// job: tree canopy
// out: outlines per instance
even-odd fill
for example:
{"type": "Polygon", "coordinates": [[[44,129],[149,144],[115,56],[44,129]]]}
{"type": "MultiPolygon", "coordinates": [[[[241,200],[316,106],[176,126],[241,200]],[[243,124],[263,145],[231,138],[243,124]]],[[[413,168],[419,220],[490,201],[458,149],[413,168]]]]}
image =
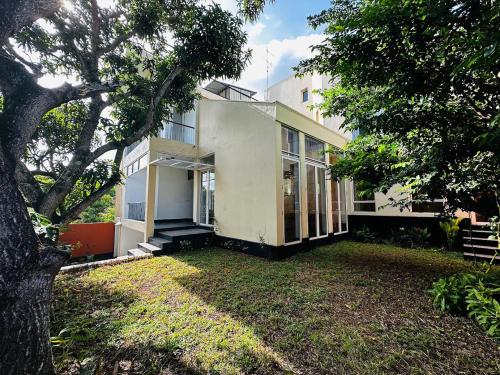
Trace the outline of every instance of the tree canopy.
{"type": "MultiPolygon", "coordinates": [[[[100,88],[81,98],[70,97],[52,105],[35,126],[29,140],[27,150],[17,168],[17,177],[23,192],[31,206],[55,222],[65,222],[75,219],[79,213],[120,180],[119,164],[125,147],[146,136],[155,133],[174,110],[182,112],[190,109],[196,96],[195,88],[199,81],[214,77],[238,77],[249,59],[249,51],[245,50],[246,36],[241,29],[242,21],[214,4],[206,5],[194,0],[173,1],[116,1],[112,7],[99,6],[97,0],[74,0],[40,22],[23,28],[15,39],[16,45],[6,45],[4,57],[18,71],[19,77],[36,86],[35,80],[45,74],[66,76],[79,82],[88,89],[100,88]],[[103,160],[103,155],[115,152],[114,161],[103,160]]],[[[17,97],[4,90],[5,112],[13,111],[18,104],[17,97]]],[[[70,91],[73,87],[66,83],[65,88],[70,91]]]]}
{"type": "Polygon", "coordinates": [[[297,69],[300,73],[316,71],[334,77],[334,87],[323,92],[324,102],[321,107],[326,115],[341,115],[345,117],[344,128],[360,132],[361,136],[348,145],[345,156],[331,171],[337,177],[350,177],[360,182],[363,188],[385,192],[396,183],[403,184],[412,200],[446,199],[450,211],[457,209],[487,211],[480,198],[498,196],[500,173],[499,151],[500,147],[500,3],[490,0],[437,0],[432,2],[421,0],[334,0],[330,9],[308,19],[313,27],[326,26],[326,38],[322,44],[314,47],[316,56],[301,63],[297,69]]]}

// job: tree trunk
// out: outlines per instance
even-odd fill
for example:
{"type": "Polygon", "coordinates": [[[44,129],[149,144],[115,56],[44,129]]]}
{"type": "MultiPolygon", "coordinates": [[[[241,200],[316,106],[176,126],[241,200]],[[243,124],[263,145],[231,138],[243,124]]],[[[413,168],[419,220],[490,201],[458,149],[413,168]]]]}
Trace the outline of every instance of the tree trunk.
{"type": "Polygon", "coordinates": [[[0,149],[0,374],[53,374],[52,358],[49,340],[49,312],[52,294],[52,286],[54,278],[60,267],[67,258],[66,254],[54,248],[41,248],[29,217],[24,200],[17,186],[14,174],[15,163],[11,157],[6,155],[5,146],[0,149]]]}
{"type": "Polygon", "coordinates": [[[52,354],[49,340],[50,336],[49,328],[50,322],[50,306],[52,298],[52,284],[59,267],[53,264],[46,269],[39,269],[20,280],[12,280],[13,289],[9,291],[9,297],[3,298],[0,307],[0,373],[4,375],[11,374],[53,374],[52,354]]]}

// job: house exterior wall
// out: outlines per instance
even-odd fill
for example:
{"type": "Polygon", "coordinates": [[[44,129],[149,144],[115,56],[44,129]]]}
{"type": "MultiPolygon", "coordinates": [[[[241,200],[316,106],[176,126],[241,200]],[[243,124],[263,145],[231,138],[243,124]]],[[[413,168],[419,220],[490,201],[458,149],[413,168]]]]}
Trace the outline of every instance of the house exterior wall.
{"type": "MultiPolygon", "coordinates": [[[[346,144],[347,139],[313,120],[311,118],[280,103],[275,103],[276,107],[276,126],[278,137],[277,150],[276,155],[279,167],[279,172],[277,176],[276,194],[278,205],[277,215],[278,239],[279,246],[285,244],[284,236],[283,205],[283,184],[281,159],[282,161],[281,127],[284,126],[291,128],[299,132],[299,150],[300,172],[300,193],[301,215],[301,237],[304,239],[311,237],[308,226],[307,195],[307,163],[305,155],[305,137],[309,136],[325,143],[328,149],[331,145],[337,148],[341,148],[346,144]]],[[[333,233],[331,186],[332,181],[328,178],[326,191],[327,199],[327,211],[328,233],[333,233]]]]}
{"type": "Polygon", "coordinates": [[[314,102],[313,97],[313,90],[314,88],[312,76],[307,75],[303,77],[290,77],[271,86],[267,91],[266,100],[269,102],[273,102],[278,101],[292,108],[306,116],[314,120],[315,120],[315,114],[307,108],[314,102]],[[308,90],[309,95],[309,99],[306,103],[302,101],[302,93],[304,90],[308,90]]]}
{"type": "Polygon", "coordinates": [[[193,213],[193,179],[188,179],[188,171],[186,170],[169,167],[161,167],[157,169],[155,216],[155,220],[170,219],[182,219],[191,218],[193,213]]]}
{"type": "MultiPolygon", "coordinates": [[[[292,76],[270,87],[268,91],[268,97],[270,101],[277,101],[289,106],[298,113],[314,120],[321,125],[316,124],[317,128],[332,130],[338,137],[342,136],[348,139],[352,139],[352,134],[340,128],[343,121],[342,117],[323,118],[317,110],[310,107],[322,103],[322,96],[314,92],[316,90],[323,90],[332,87],[332,82],[331,77],[314,74],[301,77],[292,76]],[[309,101],[303,104],[301,93],[306,87],[309,91],[309,101]]],[[[353,205],[352,185],[348,196],[349,202],[348,210],[350,215],[417,217],[434,217],[437,213],[429,212],[413,212],[409,209],[402,210],[398,207],[394,207],[390,205],[391,199],[396,200],[408,197],[400,185],[396,185],[391,188],[387,194],[375,193],[374,202],[376,207],[374,211],[357,211],[353,205]]],[[[296,121],[293,117],[293,112],[284,107],[282,122],[292,126],[296,121]]],[[[321,140],[326,139],[325,131],[319,131],[315,137],[321,140]]],[[[301,127],[296,129],[306,133],[311,129],[311,125],[307,125],[310,127],[301,127]]],[[[278,113],[283,106],[278,103],[278,113]]],[[[338,142],[336,146],[342,143],[338,142]]]]}
{"type": "Polygon", "coordinates": [[[301,77],[292,76],[284,80],[277,83],[269,88],[266,96],[268,101],[273,102],[277,101],[282,103],[309,118],[333,131],[342,135],[349,139],[351,138],[351,133],[341,128],[343,118],[339,116],[328,118],[323,117],[320,110],[316,108],[311,108],[322,103],[323,99],[317,90],[323,90],[332,87],[331,77],[314,74],[301,77]],[[309,96],[309,100],[305,102],[302,101],[302,92],[307,89],[309,96]]]}
{"type": "Polygon", "coordinates": [[[216,229],[221,236],[256,242],[264,241],[269,245],[279,246],[277,235],[277,222],[276,177],[278,173],[276,158],[277,138],[276,123],[271,116],[251,105],[241,102],[222,102],[201,100],[199,110],[199,157],[215,153],[215,209],[216,229]]]}
{"type": "MultiPolygon", "coordinates": [[[[305,151],[305,135],[310,136],[330,145],[340,148],[347,142],[345,138],[300,112],[279,103],[263,103],[221,100],[209,93],[197,102],[195,118],[196,144],[192,145],[159,137],[153,137],[143,142],[124,159],[124,167],[138,159],[147,156],[148,164],[146,168],[134,174],[145,174],[141,195],[145,197],[146,215],[144,222],[122,219],[119,226],[121,233],[120,248],[122,252],[136,240],[145,241],[154,234],[154,219],[187,218],[192,216],[195,221],[199,222],[199,209],[200,171],[194,171],[192,180],[187,181],[187,171],[153,164],[163,153],[198,160],[211,154],[215,154],[215,229],[219,236],[279,247],[284,245],[282,156],[281,145],[281,129],[283,125],[297,130],[300,136],[301,182],[300,186],[302,239],[308,237],[307,189],[305,151]],[[137,233],[142,233],[142,238],[138,239],[137,233]],[[171,188],[175,194],[169,196],[171,188]]],[[[328,232],[333,233],[332,214],[331,187],[329,181],[327,185],[328,219],[328,232]]]]}
{"type": "Polygon", "coordinates": [[[123,217],[128,219],[128,203],[134,203],[145,202],[146,186],[146,171],[147,170],[143,169],[127,177],[125,181],[125,193],[123,196],[123,217]]]}

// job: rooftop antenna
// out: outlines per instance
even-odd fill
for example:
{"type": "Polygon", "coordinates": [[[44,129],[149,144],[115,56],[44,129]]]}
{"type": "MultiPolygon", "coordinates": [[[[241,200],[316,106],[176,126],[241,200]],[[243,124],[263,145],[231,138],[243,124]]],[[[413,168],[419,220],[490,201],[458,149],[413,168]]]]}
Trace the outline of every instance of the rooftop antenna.
{"type": "Polygon", "coordinates": [[[268,47],[266,45],[266,95],[265,100],[266,102],[269,101],[269,71],[272,66],[269,56],[275,56],[270,52],[268,47]]]}

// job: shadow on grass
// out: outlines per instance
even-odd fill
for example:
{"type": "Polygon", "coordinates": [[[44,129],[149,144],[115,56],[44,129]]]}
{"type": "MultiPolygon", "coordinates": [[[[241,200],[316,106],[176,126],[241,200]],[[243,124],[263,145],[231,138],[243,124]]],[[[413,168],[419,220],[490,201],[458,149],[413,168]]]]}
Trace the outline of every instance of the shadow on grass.
{"type": "Polygon", "coordinates": [[[451,263],[436,255],[347,242],[319,248],[280,262],[273,262],[221,249],[207,249],[97,269],[78,276],[68,275],[57,279],[52,333],[59,336],[60,346],[53,349],[60,374],[81,373],[82,366],[96,374],[308,374],[454,373],[485,374],[491,367],[491,344],[455,318],[436,319],[424,290],[427,278],[465,266],[463,262],[451,263]],[[458,341],[459,352],[454,350],[454,340],[458,341]]]}
{"type": "Polygon", "coordinates": [[[304,373],[439,373],[441,367],[453,372],[461,370],[470,374],[488,373],[489,361],[495,361],[494,356],[481,363],[466,358],[478,352],[485,353],[491,348],[487,343],[477,352],[473,349],[483,337],[480,331],[476,333],[470,323],[463,330],[464,321],[453,318],[438,321],[425,291],[437,277],[471,268],[467,263],[427,250],[405,250],[383,245],[374,245],[346,242],[331,246],[324,246],[280,262],[272,262],[237,253],[225,252],[221,257],[220,250],[205,250],[174,256],[176,260],[195,268],[200,271],[174,279],[191,293],[197,295],[208,304],[252,328],[263,341],[296,369],[302,369],[304,373]],[[449,344],[457,339],[459,346],[471,344],[471,351],[466,354],[452,351],[449,344]],[[413,332],[417,343],[408,350],[400,332],[413,332]],[[460,333],[469,336],[462,339],[460,333]]]}
{"type": "Polygon", "coordinates": [[[175,351],[175,346],[165,342],[161,345],[151,345],[123,340],[120,333],[125,326],[131,323],[127,314],[139,301],[138,295],[129,289],[115,289],[106,282],[94,282],[88,279],[86,273],[78,275],[67,275],[59,276],[55,285],[51,324],[52,348],[57,374],[198,374],[199,372],[183,363],[175,351]]]}

